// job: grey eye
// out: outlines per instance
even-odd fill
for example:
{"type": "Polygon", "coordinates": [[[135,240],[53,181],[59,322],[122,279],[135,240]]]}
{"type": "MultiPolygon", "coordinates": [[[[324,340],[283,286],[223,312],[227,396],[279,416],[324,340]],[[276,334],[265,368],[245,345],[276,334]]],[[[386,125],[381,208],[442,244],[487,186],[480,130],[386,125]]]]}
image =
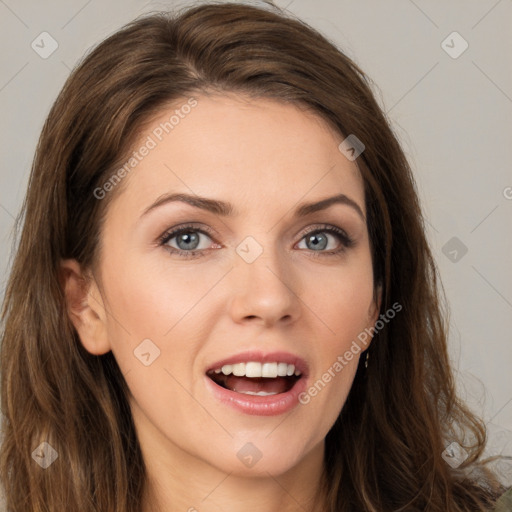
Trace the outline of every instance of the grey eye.
{"type": "Polygon", "coordinates": [[[327,235],[320,233],[317,233],[309,235],[305,238],[306,240],[306,244],[308,248],[314,250],[318,249],[322,250],[326,248],[328,242],[327,235]]]}
{"type": "Polygon", "coordinates": [[[177,244],[179,248],[184,250],[189,249],[196,249],[199,243],[199,234],[195,232],[185,232],[180,234],[175,237],[177,240],[177,244]]]}
{"type": "Polygon", "coordinates": [[[208,248],[208,243],[203,247],[199,247],[201,240],[201,235],[205,236],[208,240],[209,236],[198,229],[186,228],[168,234],[164,243],[170,247],[185,251],[191,251],[208,248]]]}

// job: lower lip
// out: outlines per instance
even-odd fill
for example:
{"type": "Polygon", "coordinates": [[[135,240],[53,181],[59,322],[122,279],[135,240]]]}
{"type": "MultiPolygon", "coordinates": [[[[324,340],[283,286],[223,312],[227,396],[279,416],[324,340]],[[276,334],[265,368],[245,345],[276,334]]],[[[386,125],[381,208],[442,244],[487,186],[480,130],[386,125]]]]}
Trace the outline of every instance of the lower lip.
{"type": "Polygon", "coordinates": [[[293,409],[299,402],[299,396],[306,388],[306,377],[300,378],[288,392],[266,396],[261,396],[249,395],[235,392],[218,385],[206,375],[207,386],[211,391],[216,399],[240,412],[251,415],[272,416],[283,414],[293,409]]]}

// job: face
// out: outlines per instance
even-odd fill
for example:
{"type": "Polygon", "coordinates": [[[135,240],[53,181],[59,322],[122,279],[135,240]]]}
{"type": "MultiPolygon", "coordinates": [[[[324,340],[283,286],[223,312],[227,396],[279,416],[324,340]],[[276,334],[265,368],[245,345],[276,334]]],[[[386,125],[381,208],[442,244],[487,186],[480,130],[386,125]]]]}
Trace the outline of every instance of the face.
{"type": "Polygon", "coordinates": [[[130,404],[143,451],[156,459],[187,462],[190,467],[205,465],[236,474],[282,474],[322,450],[324,438],[342,409],[352,383],[363,346],[357,339],[364,330],[374,325],[379,307],[373,301],[373,276],[362,179],[356,165],[337,149],[343,138],[318,117],[294,106],[263,99],[249,100],[241,96],[195,96],[196,106],[180,109],[187,101],[161,112],[133,148],[141,158],[124,179],[122,191],[109,206],[102,235],[102,249],[97,282],[89,292],[95,320],[76,322],[83,345],[92,353],[113,352],[131,390],[130,404]],[[166,124],[177,108],[181,114],[171,130],[166,124]]]}

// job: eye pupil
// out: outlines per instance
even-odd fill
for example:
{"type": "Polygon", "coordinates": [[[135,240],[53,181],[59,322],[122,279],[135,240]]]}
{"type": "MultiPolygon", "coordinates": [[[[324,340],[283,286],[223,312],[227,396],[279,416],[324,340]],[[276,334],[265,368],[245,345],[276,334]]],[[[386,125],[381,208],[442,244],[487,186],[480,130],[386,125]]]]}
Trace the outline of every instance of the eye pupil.
{"type": "Polygon", "coordinates": [[[311,242],[313,245],[313,247],[307,247],[310,248],[316,248],[325,249],[325,248],[327,244],[327,237],[324,235],[318,233],[312,235],[307,238],[307,243],[311,242]],[[318,241],[320,238],[320,242],[318,241]]]}
{"type": "Polygon", "coordinates": [[[177,237],[177,243],[181,250],[182,249],[195,249],[197,246],[199,241],[199,237],[198,233],[197,233],[189,231],[181,234],[177,237]],[[184,240],[185,245],[184,247],[179,243],[184,240]],[[194,246],[192,248],[191,246],[186,244],[190,244],[194,246]]]}

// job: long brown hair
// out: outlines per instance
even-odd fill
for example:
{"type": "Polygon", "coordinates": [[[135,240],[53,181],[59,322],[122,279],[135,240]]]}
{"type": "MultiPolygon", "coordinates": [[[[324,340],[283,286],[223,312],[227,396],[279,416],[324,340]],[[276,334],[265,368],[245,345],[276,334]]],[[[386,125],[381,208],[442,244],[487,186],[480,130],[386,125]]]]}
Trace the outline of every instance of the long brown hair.
{"type": "Polygon", "coordinates": [[[73,257],[85,268],[94,268],[99,257],[102,221],[120,187],[99,201],[94,194],[125,160],[140,130],[165,106],[190,95],[231,92],[301,105],[320,115],[344,137],[353,134],[366,146],[357,161],[363,175],[375,281],[383,290],[381,312],[398,302],[404,309],[375,335],[366,372],[361,362],[346,404],[326,439],[325,488],[328,512],[369,511],[414,511],[445,512],[487,510],[501,488],[490,472],[484,483],[471,479],[485,445],[485,426],[457,399],[447,353],[447,311],[439,289],[436,266],[426,240],[424,223],[411,170],[397,140],[371,92],[371,81],[356,65],[313,28],[276,8],[259,8],[234,3],[195,6],[173,15],[159,12],[140,17],[103,41],[74,69],[47,117],[35,154],[27,194],[15,226],[21,232],[2,308],[1,401],[3,416],[3,440],[0,453],[0,473],[8,512],[76,511],[87,512],[140,512],[147,476],[127,400],[128,387],[111,352],[99,357],[85,351],[68,317],[59,271],[60,260],[73,257]],[[441,456],[446,446],[456,440],[470,456],[454,471],[441,456]],[[31,454],[45,441],[59,454],[56,460],[44,470],[31,454]]]}

